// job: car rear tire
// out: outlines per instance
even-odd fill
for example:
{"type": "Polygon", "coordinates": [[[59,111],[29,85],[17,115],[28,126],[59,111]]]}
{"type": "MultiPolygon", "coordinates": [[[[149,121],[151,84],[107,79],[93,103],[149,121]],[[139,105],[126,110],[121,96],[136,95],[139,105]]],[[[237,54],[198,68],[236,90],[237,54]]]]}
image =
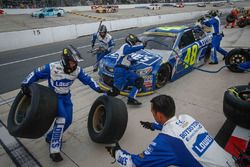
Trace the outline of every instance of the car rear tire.
{"type": "Polygon", "coordinates": [[[243,63],[250,60],[250,56],[248,52],[246,50],[238,48],[231,50],[225,58],[225,63],[230,71],[240,73],[245,71],[236,67],[233,67],[230,65],[234,64],[238,64],[243,63]]]}
{"type": "Polygon", "coordinates": [[[61,17],[61,13],[57,13],[57,17],[61,17]]]}
{"type": "Polygon", "coordinates": [[[239,20],[237,23],[237,24],[240,28],[244,28],[247,24],[247,21],[242,19],[243,20],[239,20]]]}
{"type": "Polygon", "coordinates": [[[250,85],[246,85],[242,86],[236,86],[233,88],[229,89],[224,93],[223,110],[224,114],[227,118],[228,119],[238,125],[245,128],[250,129],[250,101],[245,100],[248,99],[246,98],[250,99],[250,85]]]}
{"type": "Polygon", "coordinates": [[[43,14],[39,14],[39,18],[44,18],[44,15],[43,14]]]}
{"type": "Polygon", "coordinates": [[[121,100],[113,97],[107,96],[101,96],[96,99],[91,108],[89,113],[88,120],[88,131],[89,135],[93,142],[100,143],[110,144],[120,140],[124,133],[126,129],[128,119],[128,115],[127,110],[125,103],[121,100]]]}
{"type": "Polygon", "coordinates": [[[40,137],[44,135],[48,130],[53,122],[57,112],[57,99],[56,94],[47,87],[37,84],[33,84],[29,86],[30,95],[24,95],[21,90],[16,97],[12,105],[8,116],[7,127],[10,134],[16,137],[35,139],[40,137]]]}
{"type": "Polygon", "coordinates": [[[171,76],[171,68],[169,64],[162,64],[159,69],[156,76],[156,88],[158,89],[166,85],[166,83],[170,80],[171,76]]]}

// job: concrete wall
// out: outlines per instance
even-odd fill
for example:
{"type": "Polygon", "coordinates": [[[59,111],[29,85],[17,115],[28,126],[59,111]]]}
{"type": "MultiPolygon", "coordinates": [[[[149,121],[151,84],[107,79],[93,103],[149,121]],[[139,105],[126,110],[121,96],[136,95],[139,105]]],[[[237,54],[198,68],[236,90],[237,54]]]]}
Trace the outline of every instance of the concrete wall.
{"type": "MultiPolygon", "coordinates": [[[[4,51],[22,48],[39,45],[43,44],[56,42],[65,40],[74,39],[81,36],[88,35],[95,33],[98,26],[100,22],[93,22],[95,23],[90,23],[75,25],[71,25],[56,27],[52,27],[40,29],[27,30],[21,31],[0,33],[0,51],[4,51]]],[[[140,27],[159,24],[167,23],[175,21],[178,21],[195,18],[207,12],[208,11],[201,11],[197,12],[193,12],[173,14],[160,15],[156,16],[144,17],[125,19],[120,20],[106,21],[102,24],[106,25],[109,30],[112,31],[130,28],[135,27],[140,27]]],[[[230,11],[230,9],[226,9],[221,11],[224,13],[230,11]]]]}

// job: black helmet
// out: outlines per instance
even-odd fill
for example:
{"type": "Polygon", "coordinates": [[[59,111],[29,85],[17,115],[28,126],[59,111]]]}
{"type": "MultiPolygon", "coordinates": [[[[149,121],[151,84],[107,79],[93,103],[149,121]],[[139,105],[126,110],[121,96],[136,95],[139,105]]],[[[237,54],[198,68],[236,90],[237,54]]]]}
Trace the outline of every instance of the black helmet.
{"type": "Polygon", "coordinates": [[[81,58],[80,54],[77,50],[76,48],[75,48],[71,45],[67,46],[69,47],[63,49],[62,58],[62,63],[64,68],[64,72],[67,74],[69,74],[76,70],[78,62],[81,58]],[[70,62],[70,61],[75,63],[73,67],[71,66],[69,62],[70,62]]]}
{"type": "Polygon", "coordinates": [[[209,15],[213,17],[216,17],[218,14],[218,10],[211,10],[210,12],[209,10],[209,15]]]}
{"type": "Polygon", "coordinates": [[[99,33],[102,38],[104,38],[106,35],[107,31],[107,27],[105,25],[101,25],[99,29],[99,33]]]}
{"type": "Polygon", "coordinates": [[[140,41],[137,36],[133,34],[129,34],[125,39],[125,42],[132,46],[136,44],[137,42],[141,42],[140,41]]]}

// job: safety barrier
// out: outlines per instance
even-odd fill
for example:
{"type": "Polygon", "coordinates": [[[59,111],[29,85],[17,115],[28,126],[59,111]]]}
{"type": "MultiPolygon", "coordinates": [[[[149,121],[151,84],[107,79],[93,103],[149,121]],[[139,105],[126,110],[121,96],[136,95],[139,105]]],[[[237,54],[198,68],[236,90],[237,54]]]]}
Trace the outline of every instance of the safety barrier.
{"type": "MultiPolygon", "coordinates": [[[[74,39],[78,37],[91,34],[95,32],[100,22],[93,22],[95,23],[90,23],[75,25],[70,25],[57,27],[53,27],[38,29],[20,31],[0,33],[0,51],[4,51],[16,49],[33,46],[61,41],[65,40],[74,39]]],[[[177,21],[187,20],[188,19],[192,19],[203,14],[208,11],[200,11],[198,12],[190,12],[186,13],[170,14],[154,16],[133,18],[127,19],[107,21],[104,21],[103,24],[106,25],[109,31],[113,31],[125,29],[135,27],[140,27],[152,25],[161,24],[177,21]]],[[[222,11],[223,13],[231,11],[227,9],[222,11]]]]}

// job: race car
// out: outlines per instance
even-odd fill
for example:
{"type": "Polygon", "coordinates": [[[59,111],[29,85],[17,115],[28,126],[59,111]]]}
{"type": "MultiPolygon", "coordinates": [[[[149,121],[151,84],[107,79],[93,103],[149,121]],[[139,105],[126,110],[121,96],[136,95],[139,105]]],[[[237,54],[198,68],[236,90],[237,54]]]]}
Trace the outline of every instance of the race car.
{"type": "Polygon", "coordinates": [[[148,8],[146,9],[156,10],[160,10],[161,7],[157,4],[151,4],[145,8],[148,8]]]}
{"type": "MultiPolygon", "coordinates": [[[[140,39],[145,42],[147,42],[146,48],[131,54],[127,56],[128,60],[132,62],[132,65],[130,66],[130,70],[133,70],[138,74],[144,79],[144,86],[138,94],[140,96],[151,94],[157,89],[162,87],[169,81],[173,81],[190,72],[193,66],[199,66],[204,64],[204,60],[206,60],[210,53],[210,46],[212,38],[212,34],[204,32],[200,27],[196,26],[189,27],[185,26],[173,27],[164,26],[162,27],[157,27],[144,32],[140,39]]],[[[99,69],[99,73],[100,78],[99,83],[102,88],[107,89],[113,85],[114,68],[118,55],[118,51],[104,56],[104,57],[100,62],[99,69]]],[[[125,95],[129,91],[130,87],[123,89],[121,94],[125,95]]]]}
{"type": "Polygon", "coordinates": [[[174,7],[179,8],[183,8],[184,6],[184,4],[182,3],[176,3],[174,6],[174,7]]]}
{"type": "Polygon", "coordinates": [[[41,18],[55,16],[60,17],[65,15],[65,13],[64,9],[58,8],[44,8],[40,10],[32,13],[31,16],[33,17],[37,17],[41,18]]]}

